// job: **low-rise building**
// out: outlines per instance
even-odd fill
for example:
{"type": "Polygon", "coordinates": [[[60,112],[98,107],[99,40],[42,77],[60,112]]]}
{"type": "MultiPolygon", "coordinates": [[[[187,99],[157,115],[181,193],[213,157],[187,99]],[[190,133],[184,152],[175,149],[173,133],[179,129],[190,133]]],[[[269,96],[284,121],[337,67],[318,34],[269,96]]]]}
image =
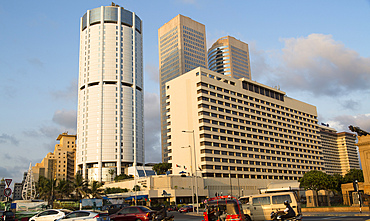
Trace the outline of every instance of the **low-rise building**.
{"type": "Polygon", "coordinates": [[[68,135],[68,133],[62,133],[56,138],[60,143],[55,145],[54,151],[53,153],[49,152],[46,156],[41,163],[37,163],[32,169],[35,181],[37,182],[40,176],[43,176],[49,179],[66,180],[73,181],[75,172],[75,162],[76,140],[76,135],[68,135]]]}
{"type": "Polygon", "coordinates": [[[138,196],[142,199],[144,197],[148,199],[153,203],[166,201],[175,202],[177,204],[188,203],[192,203],[191,196],[195,194],[195,183],[199,184],[198,185],[198,190],[199,202],[209,196],[208,191],[206,186],[205,186],[203,178],[198,177],[196,182],[194,177],[187,176],[173,175],[154,175],[156,176],[144,177],[140,177],[136,179],[129,179],[118,182],[108,183],[103,186],[103,188],[109,188],[118,187],[123,189],[127,189],[130,191],[122,194],[126,197],[133,197],[138,196]],[[136,194],[133,190],[135,185],[139,186],[139,190],[136,194]]]}

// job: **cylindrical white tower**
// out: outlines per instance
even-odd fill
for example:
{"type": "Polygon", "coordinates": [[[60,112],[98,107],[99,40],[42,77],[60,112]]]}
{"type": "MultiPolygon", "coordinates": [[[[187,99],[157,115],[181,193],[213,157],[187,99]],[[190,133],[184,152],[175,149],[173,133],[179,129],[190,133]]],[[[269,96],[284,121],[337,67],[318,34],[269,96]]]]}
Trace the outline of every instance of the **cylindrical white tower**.
{"type": "Polygon", "coordinates": [[[124,168],[136,164],[140,165],[144,163],[143,110],[143,71],[142,26],[140,18],[133,13],[121,7],[115,6],[104,6],[90,10],[81,18],[80,33],[80,44],[78,98],[76,169],[85,179],[101,181],[111,181],[113,172],[118,175],[122,173],[124,168]]]}

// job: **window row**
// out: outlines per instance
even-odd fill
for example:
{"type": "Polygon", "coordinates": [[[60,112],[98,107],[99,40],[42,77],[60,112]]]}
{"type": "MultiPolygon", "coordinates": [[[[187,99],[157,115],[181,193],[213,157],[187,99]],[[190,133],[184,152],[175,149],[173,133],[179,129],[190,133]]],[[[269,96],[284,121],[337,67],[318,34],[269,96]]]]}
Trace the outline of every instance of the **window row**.
{"type": "MultiPolygon", "coordinates": [[[[197,85],[198,87],[201,86],[207,87],[212,89],[216,90],[229,94],[237,96],[241,98],[247,99],[253,101],[269,106],[279,108],[279,109],[288,111],[296,114],[299,115],[307,116],[307,117],[316,119],[316,116],[306,113],[302,112],[280,105],[265,101],[261,99],[255,98],[254,97],[239,93],[226,89],[219,87],[213,86],[213,85],[202,82],[198,82],[197,85]]],[[[237,101],[240,103],[242,102],[237,101]]],[[[284,115],[286,114],[281,113],[284,115]]]]}
{"type": "Polygon", "coordinates": [[[229,178],[229,177],[233,178],[237,178],[256,179],[268,179],[285,180],[299,180],[300,178],[301,177],[287,176],[282,176],[264,175],[245,174],[240,174],[222,173],[210,173],[206,172],[208,173],[202,173],[202,176],[205,177],[218,177],[229,178]]]}
{"type": "Polygon", "coordinates": [[[200,89],[196,92],[199,94],[208,94],[215,97],[216,99],[210,98],[211,97],[206,97],[202,95],[198,97],[198,100],[203,100],[233,108],[259,114],[262,115],[267,116],[275,118],[284,120],[289,121],[289,119],[286,119],[284,116],[311,123],[316,123],[316,121],[311,119],[288,113],[289,112],[282,112],[273,108],[266,107],[253,103],[239,99],[238,99],[210,91],[204,90],[205,89],[200,89]],[[248,108],[247,106],[252,107],[258,109],[264,110],[275,113],[282,116],[279,116],[267,113],[266,112],[248,108]],[[223,100],[232,101],[232,102],[239,103],[237,104],[229,103],[223,100]],[[222,99],[222,100],[216,100],[217,99],[222,99]]]}
{"type": "MultiPolygon", "coordinates": [[[[216,162],[229,163],[240,164],[255,165],[270,166],[277,167],[275,166],[281,167],[282,164],[284,166],[282,167],[294,168],[305,169],[305,166],[289,164],[284,164],[268,162],[263,161],[265,162],[246,160],[241,160],[245,158],[240,158],[232,159],[228,158],[212,157],[209,156],[205,157],[201,157],[201,161],[216,162]]],[[[287,162],[315,165],[324,165],[324,163],[320,161],[319,157],[318,156],[316,160],[298,159],[292,158],[279,157],[275,157],[262,155],[248,154],[249,159],[260,159],[272,161],[287,162]]],[[[233,152],[228,152],[231,153],[233,152]]]]}
{"type": "MultiPolygon", "coordinates": [[[[287,170],[286,168],[282,169],[272,169],[260,168],[240,167],[231,166],[211,165],[202,165],[202,170],[210,169],[213,170],[220,170],[235,171],[254,172],[272,173],[277,174],[302,174],[302,176],[305,172],[304,171],[294,170],[287,170]]],[[[321,169],[313,166],[306,166],[305,169],[316,169],[314,168],[321,169]]]]}

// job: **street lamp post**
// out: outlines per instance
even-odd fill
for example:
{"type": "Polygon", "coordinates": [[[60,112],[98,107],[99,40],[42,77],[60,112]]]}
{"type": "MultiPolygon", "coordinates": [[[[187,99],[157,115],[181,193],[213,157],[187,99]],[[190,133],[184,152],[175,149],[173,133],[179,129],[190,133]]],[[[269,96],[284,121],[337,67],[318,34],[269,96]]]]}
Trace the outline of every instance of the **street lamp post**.
{"type": "Polygon", "coordinates": [[[196,196],[196,200],[197,206],[196,208],[197,212],[197,215],[199,211],[198,206],[198,187],[197,170],[196,165],[197,165],[196,161],[196,157],[195,142],[195,131],[193,130],[189,131],[185,131],[185,130],[181,132],[186,133],[192,133],[193,137],[193,144],[194,160],[194,164],[195,178],[196,194],[195,192],[196,196]]]}
{"type": "Polygon", "coordinates": [[[193,167],[192,162],[192,154],[191,147],[190,145],[186,147],[180,147],[183,148],[189,148],[190,153],[191,167],[190,165],[191,173],[191,183],[192,189],[191,187],[192,192],[191,195],[192,193],[191,197],[193,206],[194,206],[194,179],[193,181],[194,176],[192,168],[193,167]]]}

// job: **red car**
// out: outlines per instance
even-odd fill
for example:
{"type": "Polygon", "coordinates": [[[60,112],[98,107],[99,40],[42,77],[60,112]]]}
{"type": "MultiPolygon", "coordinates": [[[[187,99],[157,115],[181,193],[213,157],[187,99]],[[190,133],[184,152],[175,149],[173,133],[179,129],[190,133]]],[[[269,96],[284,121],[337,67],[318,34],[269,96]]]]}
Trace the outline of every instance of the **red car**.
{"type": "Polygon", "coordinates": [[[136,220],[147,221],[152,220],[153,215],[154,217],[155,212],[147,207],[143,206],[129,206],[131,207],[127,207],[123,208],[116,213],[111,215],[110,214],[110,219],[114,221],[138,221],[136,220]]]}
{"type": "Polygon", "coordinates": [[[189,205],[188,206],[184,206],[182,207],[178,210],[180,213],[185,212],[183,213],[189,212],[193,212],[193,206],[189,205]]]}

